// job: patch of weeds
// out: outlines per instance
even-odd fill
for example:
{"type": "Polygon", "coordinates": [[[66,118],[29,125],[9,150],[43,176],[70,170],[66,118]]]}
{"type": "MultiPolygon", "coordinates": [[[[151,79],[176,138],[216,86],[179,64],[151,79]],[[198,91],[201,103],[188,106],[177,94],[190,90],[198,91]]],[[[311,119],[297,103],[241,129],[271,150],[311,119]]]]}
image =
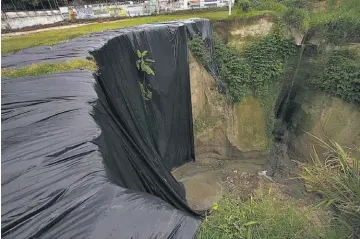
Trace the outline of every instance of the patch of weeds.
{"type": "Polygon", "coordinates": [[[344,233],[342,228],[338,227],[334,228],[334,224],[324,223],[318,220],[315,208],[301,206],[297,205],[297,201],[289,199],[287,200],[281,200],[272,194],[270,188],[268,192],[259,191],[255,196],[247,200],[243,200],[235,198],[230,195],[225,196],[221,201],[212,208],[211,214],[206,217],[199,230],[197,237],[199,239],[280,239],[311,239],[330,238],[334,239],[345,238],[341,233],[344,233]]]}
{"type": "Polygon", "coordinates": [[[36,76],[55,73],[60,72],[68,71],[76,69],[87,69],[95,71],[97,67],[95,62],[83,59],[76,59],[74,60],[69,60],[64,62],[54,63],[39,63],[14,69],[8,68],[2,68],[1,73],[2,77],[7,78],[15,78],[32,76],[36,76]]]}

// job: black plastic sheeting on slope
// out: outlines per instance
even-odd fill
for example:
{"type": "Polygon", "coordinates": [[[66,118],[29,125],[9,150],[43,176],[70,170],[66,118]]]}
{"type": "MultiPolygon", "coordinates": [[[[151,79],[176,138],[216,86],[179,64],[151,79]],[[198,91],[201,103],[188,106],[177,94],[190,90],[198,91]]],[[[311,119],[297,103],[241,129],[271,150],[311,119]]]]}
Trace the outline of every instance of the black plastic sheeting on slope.
{"type": "Polygon", "coordinates": [[[214,57],[214,38],[211,23],[208,19],[208,21],[196,21],[192,24],[187,25],[188,36],[191,40],[194,36],[200,36],[202,39],[204,43],[206,49],[211,57],[210,58],[204,67],[211,75],[215,80],[217,85],[218,91],[221,93],[225,93],[225,88],[221,80],[218,66],[216,61],[214,57]]]}
{"type": "Polygon", "coordinates": [[[185,200],[185,191],[172,175],[169,170],[188,162],[195,159],[194,149],[191,104],[186,26],[180,23],[169,23],[132,31],[112,39],[100,49],[94,52],[95,59],[99,68],[98,86],[99,103],[95,114],[95,118],[100,126],[103,134],[99,143],[110,177],[117,184],[131,189],[148,192],[165,200],[175,207],[184,211],[192,212],[185,200]],[[151,66],[156,76],[146,75],[146,86],[152,91],[152,100],[144,100],[138,83],[143,82],[144,73],[138,70],[135,63],[137,59],[137,49],[141,52],[148,51],[148,57],[156,62],[151,66]]]}
{"type": "Polygon", "coordinates": [[[99,67],[94,90],[94,78],[89,71],[74,71],[46,76],[2,81],[2,209],[2,237],[8,238],[193,238],[199,222],[198,213],[191,210],[186,202],[184,188],[170,174],[171,169],[194,159],[187,39],[195,34],[201,34],[206,42],[212,39],[209,20],[198,19],[193,21],[162,23],[122,29],[107,42],[91,49],[99,67]],[[149,57],[155,61],[152,67],[156,76],[146,76],[152,92],[152,99],[146,102],[142,97],[138,82],[144,77],[136,68],[137,49],[149,52],[149,57]]]}
{"type": "MultiPolygon", "coordinates": [[[[2,79],[2,230],[2,238],[38,238],[83,239],[117,238],[192,238],[196,231],[199,221],[188,213],[179,211],[161,199],[147,193],[126,189],[110,182],[104,165],[110,165],[103,159],[109,159],[105,152],[98,148],[94,141],[98,141],[101,149],[107,142],[105,132],[95,122],[92,116],[94,106],[96,107],[95,116],[99,122],[108,120],[110,129],[115,121],[108,116],[113,112],[104,112],[106,104],[102,95],[99,99],[94,89],[95,81],[91,72],[78,70],[69,72],[37,77],[10,80],[2,79]]],[[[122,149],[129,144],[120,140],[129,140],[125,132],[115,128],[114,133],[121,133],[112,144],[111,150],[116,144],[122,149]]],[[[115,159],[119,165],[131,159],[121,158],[133,155],[132,161],[143,160],[142,155],[129,154],[125,155],[118,154],[119,158],[115,159]]],[[[117,103],[120,98],[127,100],[134,98],[134,102],[138,102],[137,95],[105,95],[117,103]]],[[[163,172],[150,178],[154,181],[162,181],[158,178],[163,172]]],[[[122,127],[133,124],[124,118],[122,127]]],[[[119,178],[127,177],[127,173],[112,175],[119,178]]],[[[127,148],[128,151],[139,152],[137,148],[127,148]]],[[[155,160],[147,154],[143,155],[150,161],[155,160]]],[[[161,166],[157,171],[166,170],[161,166]]],[[[140,163],[145,167],[146,161],[144,161],[140,163]]],[[[112,68],[115,63],[108,63],[112,68]]],[[[127,78],[132,76],[126,72],[127,78]]],[[[146,175],[143,179],[150,180],[146,175]]],[[[146,180],[140,183],[147,184],[146,180]]],[[[95,86],[99,92],[99,86],[95,86]]],[[[140,177],[141,171],[137,171],[140,177]]],[[[157,70],[159,75],[161,70],[157,70]]]]}

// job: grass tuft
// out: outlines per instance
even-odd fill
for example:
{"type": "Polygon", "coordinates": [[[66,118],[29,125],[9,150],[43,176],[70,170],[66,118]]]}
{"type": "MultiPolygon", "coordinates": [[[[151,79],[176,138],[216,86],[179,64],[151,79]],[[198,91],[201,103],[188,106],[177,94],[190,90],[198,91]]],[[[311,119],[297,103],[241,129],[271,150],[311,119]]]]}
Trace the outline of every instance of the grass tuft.
{"type": "Polygon", "coordinates": [[[354,236],[360,235],[360,149],[356,150],[357,155],[353,157],[343,149],[340,145],[330,139],[328,143],[312,135],[314,137],[320,142],[320,146],[324,148],[327,151],[321,159],[314,148],[312,156],[313,164],[303,166],[301,176],[305,181],[310,191],[313,191],[319,194],[323,197],[323,205],[332,206],[340,221],[347,225],[354,236]]]}
{"type": "Polygon", "coordinates": [[[2,77],[7,78],[16,78],[28,76],[36,76],[54,73],[57,72],[68,71],[76,69],[87,69],[95,71],[97,68],[95,62],[83,59],[76,59],[58,63],[42,63],[34,64],[14,69],[4,68],[1,69],[1,73],[2,77]]]}

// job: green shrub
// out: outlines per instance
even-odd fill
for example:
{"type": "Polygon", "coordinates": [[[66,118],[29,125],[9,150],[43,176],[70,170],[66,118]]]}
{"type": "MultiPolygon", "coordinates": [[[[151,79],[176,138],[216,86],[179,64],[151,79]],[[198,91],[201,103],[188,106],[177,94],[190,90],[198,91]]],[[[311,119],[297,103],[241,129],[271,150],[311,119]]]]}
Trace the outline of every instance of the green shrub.
{"type": "Polygon", "coordinates": [[[286,60],[296,52],[296,48],[294,44],[292,39],[286,38],[278,34],[275,34],[264,37],[260,42],[253,43],[246,47],[244,54],[247,63],[251,66],[250,79],[252,89],[256,91],[257,88],[262,86],[265,84],[278,79],[278,78],[284,71],[284,67],[286,60]]]}
{"type": "Polygon", "coordinates": [[[247,94],[253,94],[260,98],[264,113],[264,117],[266,125],[266,135],[270,140],[272,137],[272,131],[274,124],[274,109],[280,87],[279,77],[283,74],[285,64],[288,58],[296,52],[296,48],[291,39],[286,38],[279,34],[275,33],[267,36],[261,40],[246,47],[244,53],[228,47],[220,40],[215,40],[214,55],[212,56],[205,50],[204,44],[200,38],[196,37],[189,42],[189,47],[199,62],[206,62],[204,59],[214,58],[218,65],[221,79],[225,86],[229,102],[233,104],[240,103],[247,94]]]}
{"type": "Polygon", "coordinates": [[[246,47],[244,52],[242,53],[235,49],[227,47],[224,43],[219,40],[216,40],[215,47],[215,58],[218,64],[221,78],[225,84],[228,92],[228,97],[231,103],[239,103],[244,96],[250,92],[254,92],[257,96],[264,88],[264,86],[276,80],[284,71],[284,65],[288,57],[292,55],[297,50],[291,40],[277,34],[273,34],[265,37],[261,40],[246,47]]]}
{"type": "Polygon", "coordinates": [[[360,149],[355,150],[357,154],[354,158],[346,152],[344,150],[340,145],[335,142],[326,143],[318,138],[316,138],[321,143],[319,144],[328,151],[321,159],[315,150],[312,156],[313,164],[309,165],[303,167],[301,177],[305,180],[309,190],[319,193],[324,198],[324,204],[332,205],[337,213],[341,221],[343,221],[350,227],[355,238],[360,234],[360,153],[360,149]]]}
{"type": "Polygon", "coordinates": [[[205,66],[207,64],[208,64],[211,59],[211,56],[206,47],[201,37],[199,36],[194,36],[189,42],[189,48],[199,62],[200,63],[205,66]]]}
{"type": "Polygon", "coordinates": [[[315,73],[314,76],[310,77],[309,81],[312,87],[326,92],[330,94],[341,98],[348,102],[351,102],[356,104],[360,104],[360,67],[359,63],[360,59],[360,56],[353,52],[349,50],[339,50],[331,53],[325,60],[318,63],[314,61],[315,66],[318,73],[315,73]]]}
{"type": "Polygon", "coordinates": [[[227,92],[228,99],[232,103],[239,103],[242,99],[248,92],[251,86],[250,76],[251,74],[251,68],[248,64],[243,56],[237,51],[233,49],[228,48],[222,41],[216,39],[215,50],[215,54],[214,56],[217,62],[219,68],[220,74],[221,79],[225,85],[227,92]]]}

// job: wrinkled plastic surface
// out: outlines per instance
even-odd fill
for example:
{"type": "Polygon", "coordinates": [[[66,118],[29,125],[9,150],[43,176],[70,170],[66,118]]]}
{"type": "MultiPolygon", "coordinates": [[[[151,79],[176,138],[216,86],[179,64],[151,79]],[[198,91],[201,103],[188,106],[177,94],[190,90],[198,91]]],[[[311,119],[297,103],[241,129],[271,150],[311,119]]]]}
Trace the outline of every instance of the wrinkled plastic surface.
{"type": "Polygon", "coordinates": [[[190,26],[194,27],[195,21],[156,24],[117,30],[117,35],[93,52],[100,70],[94,77],[90,71],[74,71],[38,77],[2,80],[2,238],[193,238],[199,223],[198,214],[190,209],[186,202],[184,188],[171,176],[170,169],[194,159],[187,42],[190,26]],[[143,73],[136,69],[136,49],[149,51],[148,57],[154,60],[153,69],[156,76],[145,76],[152,93],[152,100],[143,100],[138,82],[143,80],[143,73]]]}
{"type": "MultiPolygon", "coordinates": [[[[93,142],[102,133],[90,114],[98,98],[93,88],[95,81],[90,71],[73,71],[34,78],[26,78],[2,81],[2,238],[192,238],[198,224],[197,219],[176,209],[164,201],[150,194],[132,191],[109,182],[100,150],[93,142]]],[[[128,177],[124,174],[117,177],[128,177]]]]}
{"type": "Polygon", "coordinates": [[[185,191],[170,173],[171,169],[195,159],[194,148],[190,88],[189,71],[186,28],[184,24],[174,23],[153,25],[151,28],[135,29],[110,40],[101,48],[93,53],[99,69],[96,88],[99,98],[95,113],[95,118],[102,130],[101,139],[99,145],[104,157],[110,179],[119,185],[136,190],[145,191],[162,198],[177,208],[187,211],[192,212],[185,200],[185,191]],[[147,57],[155,62],[150,66],[156,75],[150,75],[138,70],[135,63],[138,59],[137,50],[141,52],[148,51],[147,57]],[[146,85],[147,90],[152,91],[152,99],[146,100],[142,95],[139,83],[146,85]],[[120,178],[116,175],[125,175],[120,178]]]}

